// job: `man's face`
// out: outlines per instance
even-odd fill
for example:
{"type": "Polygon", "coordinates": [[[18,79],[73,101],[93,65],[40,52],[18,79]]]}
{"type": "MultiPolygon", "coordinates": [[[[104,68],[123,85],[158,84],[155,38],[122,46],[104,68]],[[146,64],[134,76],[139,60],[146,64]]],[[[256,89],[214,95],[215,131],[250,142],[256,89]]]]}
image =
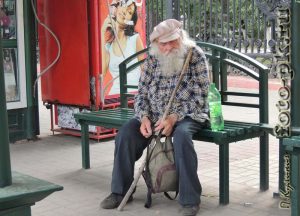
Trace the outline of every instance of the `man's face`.
{"type": "Polygon", "coordinates": [[[175,40],[174,40],[166,42],[158,42],[158,46],[159,50],[162,54],[166,55],[170,54],[173,50],[180,48],[180,41],[181,40],[177,39],[175,40]]]}

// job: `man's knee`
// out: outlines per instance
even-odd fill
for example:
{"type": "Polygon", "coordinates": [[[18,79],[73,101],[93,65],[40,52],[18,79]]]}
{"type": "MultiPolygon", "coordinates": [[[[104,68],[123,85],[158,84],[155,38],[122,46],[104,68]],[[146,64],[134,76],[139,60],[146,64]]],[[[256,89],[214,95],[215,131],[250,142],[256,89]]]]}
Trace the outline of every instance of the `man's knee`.
{"type": "Polygon", "coordinates": [[[145,137],[143,137],[139,130],[140,126],[140,122],[136,119],[131,119],[131,120],[124,124],[119,131],[115,139],[115,154],[116,156],[117,152],[122,152],[122,154],[124,154],[128,153],[132,158],[134,155],[137,160],[142,154],[144,149],[147,145],[148,141],[145,137]]]}
{"type": "Polygon", "coordinates": [[[193,133],[190,129],[190,124],[187,122],[181,122],[183,123],[179,123],[175,128],[173,134],[174,139],[175,137],[187,139],[190,138],[191,140],[193,133]]]}
{"type": "Polygon", "coordinates": [[[137,135],[135,134],[139,133],[140,123],[137,119],[132,119],[127,122],[123,124],[123,125],[119,130],[117,134],[116,138],[118,137],[122,137],[122,138],[126,137],[130,137],[130,135],[137,135]]]}
{"type": "Polygon", "coordinates": [[[181,155],[182,154],[188,155],[192,152],[194,152],[193,140],[192,139],[194,131],[192,125],[193,123],[187,119],[185,120],[187,121],[184,120],[178,124],[174,130],[173,135],[173,141],[174,149],[177,153],[181,155]]]}

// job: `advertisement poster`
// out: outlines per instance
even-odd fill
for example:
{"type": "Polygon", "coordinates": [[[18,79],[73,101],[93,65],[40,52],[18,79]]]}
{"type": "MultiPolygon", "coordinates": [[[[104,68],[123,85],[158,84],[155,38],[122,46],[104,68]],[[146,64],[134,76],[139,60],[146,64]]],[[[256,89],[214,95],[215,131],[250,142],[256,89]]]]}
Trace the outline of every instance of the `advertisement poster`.
{"type": "MultiPolygon", "coordinates": [[[[119,80],[119,64],[125,59],[139,51],[145,48],[146,41],[145,37],[146,27],[146,21],[145,0],[102,0],[100,4],[101,46],[102,85],[101,89],[103,98],[108,96],[117,95],[120,93],[119,80]]],[[[127,76],[128,84],[137,85],[140,74],[140,66],[132,71],[127,76]]],[[[140,56],[133,60],[129,65],[133,64],[144,57],[140,56]]]]}

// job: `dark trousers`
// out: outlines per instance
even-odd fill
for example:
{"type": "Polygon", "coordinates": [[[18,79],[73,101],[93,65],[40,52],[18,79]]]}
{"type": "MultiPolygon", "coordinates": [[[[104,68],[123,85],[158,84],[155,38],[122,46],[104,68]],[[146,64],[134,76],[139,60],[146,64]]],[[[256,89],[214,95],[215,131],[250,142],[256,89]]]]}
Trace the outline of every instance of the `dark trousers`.
{"type": "MultiPolygon", "coordinates": [[[[197,173],[198,162],[192,139],[193,134],[202,128],[202,124],[195,121],[190,118],[186,118],[176,123],[172,134],[173,138],[176,168],[179,176],[179,203],[182,205],[195,205],[200,204],[200,199],[202,188],[197,173]]],[[[132,119],[124,124],[117,134],[115,141],[114,163],[111,187],[112,193],[125,195],[133,180],[134,172],[134,164],[141,156],[149,141],[149,139],[145,138],[140,132],[140,127],[141,123],[136,119],[132,119]]]]}

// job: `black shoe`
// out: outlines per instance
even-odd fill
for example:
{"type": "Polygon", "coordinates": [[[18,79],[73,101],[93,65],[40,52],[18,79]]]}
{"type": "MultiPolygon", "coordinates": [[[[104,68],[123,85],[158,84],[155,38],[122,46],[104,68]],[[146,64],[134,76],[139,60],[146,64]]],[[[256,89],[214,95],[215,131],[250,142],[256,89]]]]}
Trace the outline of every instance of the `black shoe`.
{"type": "Polygon", "coordinates": [[[187,206],[182,206],[182,215],[185,216],[196,216],[200,208],[200,206],[198,205],[190,206],[192,205],[185,205],[187,206]]]}
{"type": "MultiPolygon", "coordinates": [[[[118,194],[112,193],[107,197],[100,203],[100,207],[104,209],[113,209],[118,207],[122,201],[124,196],[118,194]]],[[[131,195],[128,200],[127,203],[131,202],[133,199],[132,195],[131,195]]]]}

